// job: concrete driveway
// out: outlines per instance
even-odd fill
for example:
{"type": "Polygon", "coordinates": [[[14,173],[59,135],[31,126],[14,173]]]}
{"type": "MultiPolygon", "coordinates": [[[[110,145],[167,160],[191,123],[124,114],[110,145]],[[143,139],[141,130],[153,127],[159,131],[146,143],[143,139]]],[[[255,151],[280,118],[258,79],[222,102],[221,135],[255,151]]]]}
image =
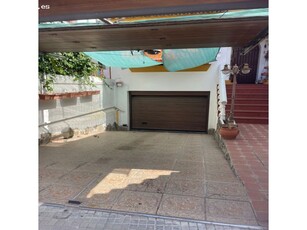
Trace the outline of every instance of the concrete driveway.
{"type": "Polygon", "coordinates": [[[246,191],[240,180],[235,176],[213,136],[205,134],[157,132],[104,132],[81,139],[77,138],[65,142],[59,141],[40,146],[39,153],[39,188],[40,202],[47,203],[68,204],[69,200],[77,206],[122,211],[186,218],[216,222],[257,226],[257,222],[246,191]]]}

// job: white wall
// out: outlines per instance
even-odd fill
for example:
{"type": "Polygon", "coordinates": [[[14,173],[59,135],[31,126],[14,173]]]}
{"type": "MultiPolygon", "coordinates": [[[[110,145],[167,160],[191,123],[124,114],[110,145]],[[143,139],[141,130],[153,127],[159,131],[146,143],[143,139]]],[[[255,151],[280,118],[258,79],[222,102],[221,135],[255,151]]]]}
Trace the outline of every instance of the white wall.
{"type": "MultiPolygon", "coordinates": [[[[102,105],[104,109],[109,108],[115,106],[115,96],[116,88],[114,85],[114,80],[109,79],[105,79],[104,83],[103,84],[103,101],[102,105]]],[[[106,110],[105,113],[105,120],[103,121],[105,125],[112,124],[116,121],[116,119],[115,110],[113,109],[109,110],[106,110]]]]}
{"type": "Polygon", "coordinates": [[[127,124],[130,128],[129,119],[129,91],[210,91],[209,121],[208,125],[208,129],[212,128],[216,129],[217,105],[216,90],[218,79],[219,66],[230,63],[231,48],[222,48],[218,57],[218,61],[212,63],[208,71],[200,72],[157,72],[133,73],[128,69],[112,68],[112,79],[116,80],[121,79],[124,83],[123,87],[115,87],[115,106],[124,111],[120,112],[120,118],[119,125],[127,124]]]}
{"type": "Polygon", "coordinates": [[[264,67],[267,66],[268,66],[268,59],[267,61],[264,57],[266,52],[268,52],[269,48],[268,38],[267,38],[263,40],[259,43],[260,48],[259,51],[258,71],[257,74],[257,80],[261,80],[261,74],[264,70],[264,67]]]}
{"type": "MultiPolygon", "coordinates": [[[[84,114],[102,109],[104,99],[102,92],[104,92],[101,79],[94,77],[93,76],[92,80],[96,85],[92,87],[73,80],[71,77],[65,76],[57,76],[54,86],[54,92],[60,93],[65,92],[74,92],[86,90],[100,90],[100,94],[84,97],[79,97],[63,99],[49,100],[39,100],[39,124],[41,124],[58,121],[64,119],[84,114]]],[[[85,129],[102,125],[106,124],[107,116],[105,112],[99,112],[88,115],[82,116],[64,121],[59,122],[43,127],[39,128],[39,135],[43,133],[49,132],[53,134],[60,133],[63,128],[70,127],[74,129],[85,130],[85,129]]]]}

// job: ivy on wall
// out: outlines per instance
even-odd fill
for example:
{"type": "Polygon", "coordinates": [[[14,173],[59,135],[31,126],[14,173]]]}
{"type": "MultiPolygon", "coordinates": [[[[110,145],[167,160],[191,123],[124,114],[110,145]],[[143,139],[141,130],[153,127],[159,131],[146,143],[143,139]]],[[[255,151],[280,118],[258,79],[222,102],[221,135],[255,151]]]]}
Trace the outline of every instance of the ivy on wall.
{"type": "Polygon", "coordinates": [[[74,81],[78,81],[84,84],[94,86],[93,82],[91,81],[90,76],[97,75],[95,74],[101,66],[98,64],[93,62],[90,57],[89,57],[83,53],[79,52],[65,52],[61,53],[41,53],[39,56],[39,79],[41,83],[44,90],[47,91],[52,91],[55,80],[56,75],[61,75],[72,76],[74,81]]]}

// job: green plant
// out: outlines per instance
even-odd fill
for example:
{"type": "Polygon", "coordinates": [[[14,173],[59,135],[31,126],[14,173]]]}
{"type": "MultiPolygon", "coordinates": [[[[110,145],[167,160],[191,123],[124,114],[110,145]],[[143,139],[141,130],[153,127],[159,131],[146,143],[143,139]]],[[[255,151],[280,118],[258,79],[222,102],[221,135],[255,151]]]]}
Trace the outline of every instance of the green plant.
{"type": "Polygon", "coordinates": [[[65,52],[61,53],[41,53],[39,56],[39,79],[42,85],[42,86],[45,91],[52,91],[56,75],[63,75],[72,76],[74,81],[78,81],[84,84],[94,86],[93,82],[91,81],[90,76],[95,74],[99,67],[99,64],[92,62],[91,58],[80,52],[65,52]]]}

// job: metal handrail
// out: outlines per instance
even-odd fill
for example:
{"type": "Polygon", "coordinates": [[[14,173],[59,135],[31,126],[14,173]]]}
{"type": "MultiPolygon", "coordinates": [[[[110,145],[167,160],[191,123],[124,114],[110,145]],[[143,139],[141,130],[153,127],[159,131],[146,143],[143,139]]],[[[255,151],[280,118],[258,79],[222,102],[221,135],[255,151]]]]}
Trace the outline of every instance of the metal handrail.
{"type": "Polygon", "coordinates": [[[109,107],[101,109],[87,113],[82,114],[66,118],[61,119],[56,121],[48,122],[47,122],[43,124],[39,124],[38,128],[39,127],[41,127],[49,125],[56,123],[61,122],[72,119],[88,115],[99,112],[101,112],[113,109],[117,111],[119,111],[124,112],[124,111],[114,106],[113,107],[109,107]]]}

